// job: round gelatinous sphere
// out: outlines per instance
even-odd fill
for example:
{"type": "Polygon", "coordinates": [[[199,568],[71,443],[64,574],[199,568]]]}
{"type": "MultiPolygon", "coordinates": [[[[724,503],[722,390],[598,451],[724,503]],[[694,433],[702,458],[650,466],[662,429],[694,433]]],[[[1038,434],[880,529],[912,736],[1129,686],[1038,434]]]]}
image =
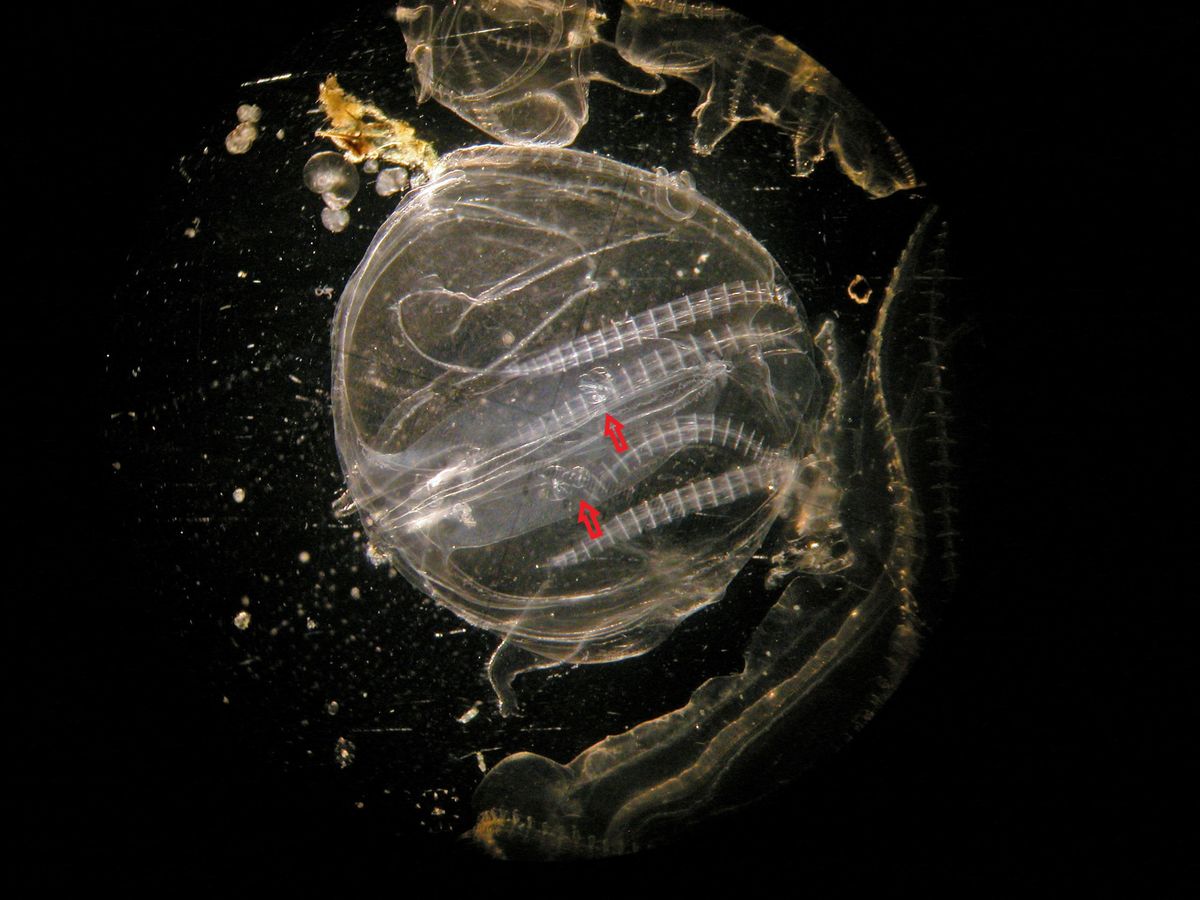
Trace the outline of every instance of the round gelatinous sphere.
{"type": "Polygon", "coordinates": [[[769,253],[726,213],[695,191],[687,175],[644,171],[599,156],[561,149],[484,146],[452,152],[439,163],[430,182],[410,194],[379,231],[340,300],[333,337],[333,396],[338,447],[354,500],[373,543],[416,585],[469,621],[506,638],[493,663],[493,682],[504,701],[513,675],[525,669],[564,662],[600,662],[640,654],[663,640],[681,618],[718,599],[758,546],[783,505],[796,492],[799,461],[807,451],[822,402],[811,337],[794,293],[769,253]]]}
{"type": "Polygon", "coordinates": [[[313,155],[307,162],[303,170],[303,177],[305,185],[309,190],[322,196],[330,209],[341,209],[348,205],[357,193],[360,182],[358,170],[345,159],[342,154],[330,151],[325,151],[313,155]]]}

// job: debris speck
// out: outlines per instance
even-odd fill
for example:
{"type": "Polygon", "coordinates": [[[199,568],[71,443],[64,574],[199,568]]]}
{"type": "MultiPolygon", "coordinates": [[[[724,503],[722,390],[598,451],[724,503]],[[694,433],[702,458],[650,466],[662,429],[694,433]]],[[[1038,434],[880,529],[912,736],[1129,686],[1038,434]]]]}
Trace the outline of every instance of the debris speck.
{"type": "Polygon", "coordinates": [[[355,745],[350,741],[343,737],[339,737],[335,746],[335,758],[337,763],[340,768],[346,768],[353,763],[355,755],[355,745]]]}
{"type": "Polygon", "coordinates": [[[477,701],[460,716],[456,720],[461,724],[466,725],[478,716],[482,705],[482,701],[477,701]]]}
{"type": "Polygon", "coordinates": [[[856,303],[861,305],[865,304],[869,301],[872,294],[872,289],[866,278],[862,274],[857,274],[850,283],[847,289],[848,296],[856,303]]]}
{"type": "Polygon", "coordinates": [[[236,628],[243,631],[247,630],[251,621],[251,614],[245,610],[241,610],[234,617],[233,622],[236,628]]]}
{"type": "Polygon", "coordinates": [[[244,489],[238,486],[232,493],[232,498],[235,503],[239,504],[243,503],[246,497],[246,493],[244,489]]]}

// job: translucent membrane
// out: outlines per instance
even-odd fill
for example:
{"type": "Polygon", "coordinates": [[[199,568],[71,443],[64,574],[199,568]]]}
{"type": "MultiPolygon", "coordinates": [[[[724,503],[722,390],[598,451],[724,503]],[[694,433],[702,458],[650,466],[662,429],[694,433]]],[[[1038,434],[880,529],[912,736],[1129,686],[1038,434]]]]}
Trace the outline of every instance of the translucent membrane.
{"type": "Polygon", "coordinates": [[[333,393],[338,444],[351,496],[375,545],[416,585],[467,620],[502,636],[490,673],[505,710],[516,703],[511,681],[522,670],[565,662],[598,663],[640,654],[662,641],[683,617],[719,599],[798,491],[800,462],[810,450],[823,400],[812,341],[799,302],[769,254],[738,224],[698,192],[686,176],[640,170],[602,157],[554,148],[482,146],[449,153],[382,227],[341,298],[335,324],[333,393]]]}
{"type": "MultiPolygon", "coordinates": [[[[815,440],[816,460],[807,466],[793,519],[798,538],[774,558],[786,586],[751,637],[742,670],[703,682],[684,706],[597,742],[564,765],[528,751],[509,755],[486,774],[474,797],[479,816],[470,836],[498,857],[547,859],[623,854],[676,836],[684,826],[745,803],[795,777],[853,734],[891,693],[916,653],[921,624],[915,590],[925,544],[915,474],[923,470],[914,451],[922,443],[933,450],[929,496],[936,499],[934,538],[943,577],[954,577],[954,535],[944,518],[951,513],[946,480],[947,419],[939,360],[943,345],[938,334],[946,275],[941,259],[941,233],[932,214],[920,224],[899,264],[872,333],[863,372],[851,382],[842,382],[832,328],[827,322],[816,338],[834,387],[815,440]]],[[[713,488],[717,500],[740,489],[732,484],[713,488]]],[[[689,429],[708,427],[698,418],[689,429]]]]}
{"type": "Polygon", "coordinates": [[[603,17],[585,0],[431,0],[395,10],[407,44],[407,57],[415,66],[419,101],[434,99],[495,139],[504,143],[564,146],[571,143],[588,120],[589,81],[600,79],[643,94],[662,90],[662,80],[625,64],[597,32],[603,17]]]}

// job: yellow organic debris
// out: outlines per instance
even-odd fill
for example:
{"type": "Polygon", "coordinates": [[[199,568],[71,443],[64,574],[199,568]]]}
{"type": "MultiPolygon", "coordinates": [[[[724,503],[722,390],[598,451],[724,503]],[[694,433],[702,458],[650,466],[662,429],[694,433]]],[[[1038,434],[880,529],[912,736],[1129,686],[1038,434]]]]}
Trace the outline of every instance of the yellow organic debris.
{"type": "Polygon", "coordinates": [[[348,161],[355,165],[373,159],[427,173],[438,160],[431,143],[417,137],[414,128],[405,121],[390,118],[374,105],[363,101],[344,90],[339,84],[336,75],[329,75],[319,88],[319,103],[328,121],[327,127],[317,130],[316,136],[328,139],[344,152],[348,161]]]}

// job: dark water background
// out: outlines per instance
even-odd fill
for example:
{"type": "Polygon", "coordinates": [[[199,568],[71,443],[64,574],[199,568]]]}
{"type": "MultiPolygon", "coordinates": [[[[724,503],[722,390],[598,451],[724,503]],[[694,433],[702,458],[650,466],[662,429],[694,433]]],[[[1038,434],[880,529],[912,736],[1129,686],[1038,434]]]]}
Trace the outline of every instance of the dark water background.
{"type": "MultiPolygon", "coordinates": [[[[609,864],[617,873],[775,872],[800,892],[808,882],[887,878],[915,884],[952,878],[962,887],[1053,878],[1107,880],[1155,866],[1137,846],[1154,832],[1147,810],[1149,748],[1128,714],[1145,704],[1127,646],[1150,634],[1171,655],[1168,614],[1146,583],[1142,531],[1130,523],[1130,454],[1140,431],[1128,315],[1150,300],[1138,272],[1130,194],[1163,195],[1173,183],[1172,167],[1144,163],[1146,133],[1129,122],[1171,122],[1128,73],[1168,59],[1183,25],[994,10],[948,14],[827,9],[797,15],[755,10],[758,21],[795,39],[844,81],[893,132],[940,197],[952,224],[952,259],[979,314],[957,381],[964,415],[964,556],[958,593],[907,680],[865,731],[837,756],[734,828],[708,830],[689,843],[609,864]]],[[[42,325],[32,441],[40,494],[24,536],[39,562],[23,600],[36,611],[22,642],[20,704],[34,719],[19,751],[35,761],[15,777],[36,796],[23,828],[36,850],[21,867],[31,884],[60,878],[210,880],[294,875],[396,884],[418,867],[449,875],[482,863],[446,843],[413,838],[370,805],[356,810],[335,766],[280,767],[272,722],[248,722],[215,701],[202,661],[179,652],[179,637],[200,630],[185,605],[162,606],[161,591],[179,572],[137,520],[138,502],[113,483],[106,359],[115,318],[112,295],[129,277],[129,254],[146,245],[176,163],[204,126],[231,119],[230,92],[239,82],[296,68],[293,47],[346,17],[336,9],[218,2],[189,10],[75,9],[55,23],[27,23],[48,78],[20,105],[22,122],[50,123],[54,149],[24,141],[55,198],[29,205],[49,263],[36,291],[53,324],[42,325]]]]}

